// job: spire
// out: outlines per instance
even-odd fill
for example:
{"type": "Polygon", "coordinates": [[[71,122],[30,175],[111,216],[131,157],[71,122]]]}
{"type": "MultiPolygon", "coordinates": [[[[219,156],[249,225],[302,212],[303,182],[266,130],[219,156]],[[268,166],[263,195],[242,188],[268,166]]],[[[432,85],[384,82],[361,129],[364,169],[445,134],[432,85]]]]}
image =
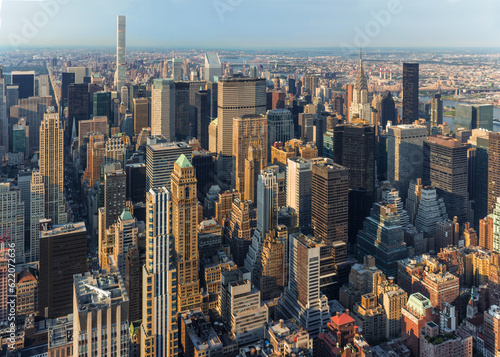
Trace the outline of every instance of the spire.
{"type": "Polygon", "coordinates": [[[74,116],[73,118],[72,133],[71,142],[72,142],[77,138],[76,129],[76,120],[74,116]]]}
{"type": "Polygon", "coordinates": [[[366,76],[364,73],[362,59],[362,50],[360,47],[360,62],[354,85],[354,89],[358,90],[358,94],[361,90],[367,90],[368,92],[368,86],[366,76]]]}

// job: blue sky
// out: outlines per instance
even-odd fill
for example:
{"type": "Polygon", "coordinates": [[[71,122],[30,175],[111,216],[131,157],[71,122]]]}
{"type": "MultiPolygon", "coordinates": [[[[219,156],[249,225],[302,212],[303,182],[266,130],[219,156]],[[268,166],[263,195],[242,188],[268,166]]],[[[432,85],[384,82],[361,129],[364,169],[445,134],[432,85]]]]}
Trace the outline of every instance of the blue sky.
{"type": "Polygon", "coordinates": [[[1,10],[0,45],[8,45],[16,42],[26,47],[45,46],[57,47],[74,46],[114,46],[116,42],[116,14],[127,15],[127,43],[129,47],[186,48],[268,48],[356,46],[361,43],[365,47],[500,47],[500,0],[222,0],[27,0],[0,0],[1,10]]]}

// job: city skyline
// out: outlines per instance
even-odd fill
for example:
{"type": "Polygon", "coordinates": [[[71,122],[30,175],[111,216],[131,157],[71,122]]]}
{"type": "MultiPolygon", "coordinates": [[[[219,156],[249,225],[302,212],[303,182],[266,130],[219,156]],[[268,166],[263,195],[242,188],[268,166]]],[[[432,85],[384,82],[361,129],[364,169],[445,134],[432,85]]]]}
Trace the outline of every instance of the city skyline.
{"type": "Polygon", "coordinates": [[[238,48],[332,48],[339,47],[345,49],[360,48],[417,47],[476,48],[485,47],[492,48],[500,46],[495,34],[500,26],[493,16],[500,11],[500,3],[493,0],[482,0],[481,5],[461,0],[451,0],[438,4],[425,0],[417,3],[409,0],[363,1],[343,3],[341,7],[328,0],[314,0],[306,3],[293,0],[285,3],[281,0],[266,1],[262,0],[244,1],[215,0],[209,2],[197,0],[173,0],[169,2],[149,1],[140,3],[135,0],[120,1],[112,0],[103,4],[94,0],[78,3],[66,0],[19,1],[3,1],[1,8],[0,46],[17,48],[52,47],[113,47],[117,39],[112,36],[101,36],[116,31],[116,15],[126,15],[128,20],[128,31],[127,45],[131,48],[217,48],[221,49],[238,48]],[[463,14],[467,14],[473,26],[464,25],[463,14]],[[92,26],[87,26],[87,20],[92,20],[92,26]],[[256,27],[256,18],[261,25],[256,27]]]}

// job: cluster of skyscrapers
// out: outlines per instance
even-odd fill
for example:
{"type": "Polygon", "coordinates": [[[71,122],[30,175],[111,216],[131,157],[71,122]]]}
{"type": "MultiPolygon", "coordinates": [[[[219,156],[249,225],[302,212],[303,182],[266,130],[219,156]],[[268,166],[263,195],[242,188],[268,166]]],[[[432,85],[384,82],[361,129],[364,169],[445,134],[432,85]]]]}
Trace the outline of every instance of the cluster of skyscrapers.
{"type": "Polygon", "coordinates": [[[419,103],[419,64],[403,63],[402,103],[398,106],[395,92],[374,93],[360,59],[354,83],[345,83],[343,90],[334,89],[329,77],[313,74],[273,75],[257,66],[236,73],[215,53],[206,53],[203,65],[180,57],[152,65],[155,75],[142,82],[138,78],[145,65],[126,57],[126,18],[117,17],[117,50],[115,68],[48,65],[48,76],[34,72],[11,72],[9,85],[0,70],[0,114],[2,173],[0,180],[0,235],[6,239],[0,248],[0,351],[7,354],[63,356],[437,356],[500,355],[500,134],[493,132],[493,107],[489,105],[459,105],[452,130],[444,123],[441,93],[436,93],[429,103],[419,103]],[[12,271],[8,259],[15,257],[16,322],[13,330],[8,318],[12,271]]]}

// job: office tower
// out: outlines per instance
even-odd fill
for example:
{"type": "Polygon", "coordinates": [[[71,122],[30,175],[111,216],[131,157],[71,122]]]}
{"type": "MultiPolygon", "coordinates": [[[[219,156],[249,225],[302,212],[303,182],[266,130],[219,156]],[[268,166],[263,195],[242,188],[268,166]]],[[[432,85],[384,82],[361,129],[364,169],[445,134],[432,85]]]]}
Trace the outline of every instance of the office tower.
{"type": "Polygon", "coordinates": [[[7,107],[6,88],[5,78],[3,74],[3,68],[4,67],[0,66],[0,129],[2,134],[0,136],[0,146],[4,146],[8,152],[9,146],[9,122],[8,120],[10,116],[10,107],[7,107]]]}
{"type": "Polygon", "coordinates": [[[105,216],[104,227],[108,228],[117,221],[118,217],[123,213],[126,205],[126,173],[118,165],[109,165],[104,168],[103,178],[104,176],[104,206],[105,216]]]}
{"type": "Polygon", "coordinates": [[[222,66],[219,55],[216,53],[209,53],[205,54],[205,70],[204,79],[207,81],[211,82],[215,81],[215,77],[222,77],[222,66]]]}
{"type": "Polygon", "coordinates": [[[279,90],[273,90],[272,93],[272,100],[271,109],[274,110],[285,109],[285,103],[286,95],[285,91],[279,90]]]}
{"type": "Polygon", "coordinates": [[[30,186],[30,230],[29,255],[26,255],[25,260],[29,262],[39,261],[40,257],[40,248],[39,244],[40,230],[40,221],[45,219],[45,188],[43,175],[39,171],[35,171],[32,175],[30,186]]]}
{"type": "Polygon", "coordinates": [[[352,102],[348,102],[349,106],[349,121],[352,121],[355,117],[365,121],[369,123],[371,120],[371,107],[370,103],[368,99],[368,87],[367,78],[364,72],[363,67],[362,59],[360,59],[359,68],[356,76],[355,81],[352,92],[352,102]]]}
{"type": "Polygon", "coordinates": [[[439,196],[443,198],[450,218],[457,216],[462,224],[468,220],[468,208],[469,204],[468,195],[468,169],[467,154],[468,146],[462,144],[458,141],[449,137],[437,136],[430,136],[424,143],[423,149],[424,157],[423,184],[435,187],[439,196]]]}
{"type": "Polygon", "coordinates": [[[22,125],[15,124],[12,129],[13,134],[12,137],[12,152],[15,153],[26,153],[26,127],[22,125]]]}
{"type": "Polygon", "coordinates": [[[449,218],[443,198],[438,197],[436,188],[432,187],[426,187],[421,189],[417,212],[414,223],[415,227],[420,231],[431,237],[436,237],[436,223],[443,221],[447,221],[449,218]]]}
{"type": "Polygon", "coordinates": [[[277,223],[278,201],[277,203],[278,189],[277,176],[275,171],[272,169],[265,169],[267,170],[262,170],[258,177],[257,190],[257,226],[252,238],[252,242],[245,260],[245,266],[252,274],[252,279],[255,278],[254,271],[258,262],[261,258],[262,248],[267,233],[274,228],[277,223]]]}
{"type": "Polygon", "coordinates": [[[480,220],[488,215],[489,174],[490,167],[489,148],[489,136],[490,132],[477,129],[472,131],[472,136],[468,141],[474,146],[469,151],[469,183],[468,191],[472,202],[472,208],[474,215],[473,225],[477,228],[480,220]],[[473,150],[475,153],[475,157],[472,156],[473,150]]]}
{"type": "Polygon", "coordinates": [[[494,216],[490,215],[479,221],[479,246],[488,250],[493,251],[493,228],[494,216]]]}
{"type": "Polygon", "coordinates": [[[369,293],[361,296],[361,302],[355,304],[353,309],[352,314],[357,326],[361,329],[364,338],[370,343],[376,344],[381,338],[385,338],[386,329],[385,328],[386,323],[384,309],[377,301],[377,297],[374,293],[369,293]]]}
{"type": "MultiPolygon", "coordinates": [[[[195,138],[197,137],[198,129],[198,123],[197,100],[197,95],[199,92],[207,89],[207,82],[203,81],[196,80],[192,80],[188,82],[189,86],[188,108],[189,114],[189,121],[188,130],[189,128],[188,136],[195,138]]],[[[208,111],[211,108],[207,107],[208,111]]]]}
{"type": "Polygon", "coordinates": [[[284,143],[292,139],[294,135],[294,126],[291,113],[289,110],[279,109],[268,111],[267,115],[268,121],[268,136],[269,134],[268,144],[272,145],[276,142],[284,143]]]}
{"type": "Polygon", "coordinates": [[[29,98],[35,96],[35,71],[11,71],[11,83],[19,85],[19,99],[29,98]]]}
{"type": "Polygon", "coordinates": [[[240,200],[240,194],[236,192],[231,192],[220,195],[218,204],[216,203],[217,218],[227,215],[228,225],[226,232],[226,237],[225,241],[229,244],[234,261],[238,266],[243,267],[252,239],[256,225],[256,220],[257,212],[251,201],[244,201],[240,200]],[[221,206],[225,206],[225,202],[229,204],[228,214],[222,214],[223,210],[221,206]]]}
{"type": "Polygon", "coordinates": [[[15,243],[15,263],[21,263],[25,262],[24,243],[24,226],[25,204],[21,198],[21,191],[17,187],[13,187],[10,183],[0,183],[0,237],[10,237],[10,242],[6,243],[15,243]]]}
{"type": "Polygon", "coordinates": [[[105,149],[104,164],[109,164],[120,163],[122,168],[124,168],[127,160],[131,154],[133,146],[131,144],[129,136],[120,133],[113,136],[106,141],[105,145],[105,149]]]}
{"type": "Polygon", "coordinates": [[[145,202],[146,188],[146,165],[143,163],[128,163],[125,167],[126,175],[127,179],[126,190],[126,200],[133,202],[131,203],[145,202]]]}
{"type": "Polygon", "coordinates": [[[356,241],[356,235],[358,231],[362,226],[364,218],[368,216],[374,200],[375,172],[375,160],[374,156],[375,148],[375,132],[374,125],[356,124],[335,125],[334,132],[334,162],[343,166],[349,170],[349,235],[349,241],[354,245],[356,241]]]}
{"type": "Polygon", "coordinates": [[[382,128],[385,131],[389,120],[393,125],[397,123],[397,109],[391,92],[387,90],[382,99],[381,106],[382,111],[381,114],[381,120],[380,125],[382,128]]]}
{"type": "Polygon", "coordinates": [[[146,246],[146,263],[143,268],[143,284],[142,288],[143,300],[141,334],[141,356],[151,356],[176,357],[178,352],[177,305],[177,274],[174,259],[174,239],[172,235],[172,223],[171,219],[172,205],[170,191],[164,187],[157,189],[150,189],[146,196],[147,216],[151,223],[147,225],[146,230],[148,239],[146,246]]]}
{"type": "Polygon", "coordinates": [[[310,94],[314,96],[316,92],[316,88],[320,87],[319,86],[319,77],[315,75],[305,75],[301,78],[303,85],[303,87],[307,88],[309,90],[310,94]]]}
{"type": "Polygon", "coordinates": [[[151,104],[152,102],[151,115],[151,135],[160,135],[171,141],[175,140],[176,133],[175,130],[175,86],[173,81],[171,80],[158,79],[153,81],[152,95],[151,104]]]}
{"type": "Polygon", "coordinates": [[[477,116],[477,128],[486,130],[491,131],[493,131],[493,125],[494,109],[493,104],[479,104],[475,105],[477,116]]]}
{"type": "Polygon", "coordinates": [[[112,103],[111,92],[102,91],[98,91],[93,94],[93,117],[100,117],[104,116],[108,118],[108,123],[113,123],[113,119],[111,105],[112,103]]]}
{"type": "Polygon", "coordinates": [[[315,115],[310,113],[299,113],[298,116],[298,125],[300,133],[300,138],[306,141],[314,141],[314,129],[315,115]]]}
{"type": "Polygon", "coordinates": [[[311,218],[312,226],[316,238],[328,245],[340,241],[347,243],[348,231],[348,189],[349,173],[348,169],[335,163],[331,160],[323,158],[312,159],[311,210],[311,218]]]}
{"type": "Polygon", "coordinates": [[[311,185],[312,181],[312,166],[311,162],[302,158],[288,158],[286,188],[286,205],[293,208],[297,214],[299,228],[308,230],[311,224],[311,201],[312,189],[311,185]]]}
{"type": "Polygon", "coordinates": [[[181,154],[184,154],[190,161],[192,156],[192,147],[184,142],[162,142],[158,143],[150,139],[146,148],[146,187],[149,191],[150,188],[168,187],[170,185],[171,175],[174,168],[174,164],[181,154]]]}
{"type": "Polygon", "coordinates": [[[406,305],[402,310],[403,319],[402,322],[402,334],[406,339],[405,343],[411,351],[412,356],[420,356],[419,352],[420,350],[420,343],[419,341],[421,332],[426,323],[434,320],[433,313],[433,308],[429,299],[424,296],[420,293],[415,293],[410,296],[406,305]]]}
{"type": "Polygon", "coordinates": [[[91,69],[88,67],[67,67],[67,72],[75,74],[74,75],[75,81],[73,82],[79,84],[84,83],[89,84],[90,82],[91,69]]]}
{"type": "Polygon", "coordinates": [[[437,92],[431,100],[431,121],[430,125],[432,129],[432,127],[436,127],[442,124],[443,124],[443,102],[441,98],[441,94],[437,92]]]}
{"type": "Polygon", "coordinates": [[[262,304],[259,290],[254,287],[248,279],[248,274],[244,274],[239,269],[223,272],[221,278],[221,290],[219,304],[219,311],[224,321],[229,322],[231,335],[241,345],[259,341],[264,335],[264,327],[268,320],[269,314],[267,306],[262,304]]]}
{"type": "MultiPolygon", "coordinates": [[[[84,173],[82,178],[82,182],[89,181],[89,187],[93,187],[97,181],[101,179],[101,167],[104,163],[106,150],[105,147],[106,144],[105,135],[101,134],[94,133],[90,133],[88,137],[87,152],[86,169],[84,173]]],[[[107,126],[107,119],[106,124],[107,126]]]]}
{"type": "Polygon", "coordinates": [[[96,117],[91,120],[83,120],[78,123],[79,128],[78,131],[78,145],[80,149],[80,155],[85,157],[82,161],[86,163],[86,153],[88,149],[87,146],[90,136],[96,134],[102,134],[106,135],[108,131],[108,122],[106,117],[96,117]]]}
{"type": "Polygon", "coordinates": [[[139,321],[142,317],[142,267],[139,249],[135,246],[129,246],[129,248],[126,256],[125,285],[130,301],[129,308],[129,322],[139,321]]]}
{"type": "Polygon", "coordinates": [[[408,197],[408,188],[411,180],[415,180],[422,177],[423,172],[422,168],[423,162],[423,143],[427,136],[427,127],[418,125],[401,125],[390,127],[388,131],[387,158],[387,167],[388,179],[393,187],[398,190],[403,201],[408,197]]]}
{"type": "Polygon", "coordinates": [[[286,265],[285,258],[286,247],[288,243],[288,233],[286,227],[282,227],[282,230],[272,230],[266,234],[261,249],[260,257],[256,262],[254,269],[252,273],[252,277],[254,284],[260,291],[262,300],[266,301],[280,297],[286,284],[286,273],[288,269],[286,265]]]}
{"type": "MultiPolygon", "coordinates": [[[[68,90],[68,124],[66,132],[67,137],[70,139],[73,131],[73,126],[75,123],[77,133],[78,135],[79,123],[80,121],[84,121],[89,119],[89,99],[88,84],[70,84],[68,90]]],[[[105,135],[108,132],[103,132],[105,135]]]]}
{"type": "Polygon", "coordinates": [[[488,168],[488,214],[493,213],[497,199],[500,195],[500,133],[489,133],[488,168]]]}
{"type": "Polygon", "coordinates": [[[210,104],[210,94],[208,90],[199,90],[195,95],[195,112],[197,125],[197,129],[196,136],[201,145],[202,149],[209,150],[209,126],[211,121],[210,104]]]}
{"type": "Polygon", "coordinates": [[[180,58],[174,58],[171,60],[172,64],[172,77],[171,75],[172,80],[177,81],[183,81],[184,78],[182,64],[183,66],[183,60],[180,58]]]}
{"type": "Polygon", "coordinates": [[[75,73],[67,72],[62,72],[61,75],[61,105],[64,107],[69,95],[69,87],[70,85],[75,83],[75,73]]]}
{"type": "Polygon", "coordinates": [[[359,231],[357,238],[357,256],[360,261],[364,255],[370,255],[375,257],[377,267],[387,276],[396,276],[397,270],[397,262],[407,257],[406,243],[404,241],[404,232],[400,222],[400,217],[397,211],[397,207],[389,204],[385,205],[380,203],[376,203],[371,210],[370,216],[365,219],[362,230],[359,231]]]}
{"type": "Polygon", "coordinates": [[[450,330],[445,330],[433,321],[427,322],[422,330],[420,337],[420,347],[422,356],[458,357],[469,357],[473,355],[473,337],[463,329],[450,330]]]}
{"type": "Polygon", "coordinates": [[[280,302],[279,309],[280,316],[288,318],[293,318],[303,327],[307,330],[311,338],[316,338],[321,331],[326,327],[330,317],[328,299],[321,291],[319,287],[321,276],[325,273],[320,270],[320,258],[323,251],[324,244],[319,244],[315,241],[301,234],[292,234],[290,238],[288,254],[289,254],[289,283],[280,302]]]}
{"type": "Polygon", "coordinates": [[[125,85],[126,75],[126,17],[122,15],[117,17],[117,46],[116,65],[115,84],[116,90],[120,90],[125,85]]]}
{"type": "Polygon", "coordinates": [[[262,115],[266,114],[266,91],[265,79],[249,78],[231,78],[219,81],[218,88],[218,122],[217,145],[217,150],[224,155],[229,156],[233,155],[233,118],[240,117],[248,114],[255,115],[262,115]]]}
{"type": "Polygon", "coordinates": [[[198,204],[195,172],[193,167],[185,155],[181,154],[174,165],[174,169],[171,175],[172,207],[172,232],[175,242],[175,246],[178,280],[178,311],[184,311],[199,306],[202,301],[202,297],[199,291],[199,276],[198,267],[199,261],[197,225],[198,221],[198,204]]]}
{"type": "Polygon", "coordinates": [[[147,98],[133,98],[134,108],[134,131],[135,135],[139,134],[143,128],[149,127],[150,115],[150,100],[147,98]]]}
{"type": "Polygon", "coordinates": [[[87,232],[84,221],[67,225],[49,226],[47,230],[40,232],[40,248],[38,301],[39,307],[39,316],[53,318],[60,317],[72,313],[73,309],[73,276],[76,274],[83,274],[87,269],[86,263],[87,241],[87,232]]]}
{"type": "Polygon", "coordinates": [[[45,188],[45,218],[51,219],[54,224],[65,224],[68,219],[68,215],[66,211],[64,195],[64,130],[61,125],[59,118],[59,114],[50,109],[45,115],[40,127],[40,146],[39,169],[40,173],[43,177],[45,188]]]}
{"type": "Polygon", "coordinates": [[[40,145],[39,141],[40,137],[40,126],[48,109],[52,106],[52,97],[34,97],[26,99],[19,99],[18,118],[25,118],[29,126],[30,150],[31,151],[30,155],[39,149],[40,145]]]}
{"type": "Polygon", "coordinates": [[[129,356],[129,300],[122,277],[115,268],[108,272],[93,271],[82,274],[74,275],[74,302],[72,311],[73,315],[73,351],[79,351],[79,355],[113,355],[119,357],[129,356]]]}
{"type": "Polygon", "coordinates": [[[21,193],[21,201],[24,202],[24,213],[25,231],[29,231],[31,222],[30,218],[31,208],[30,198],[31,194],[31,186],[32,176],[33,172],[29,170],[22,170],[18,172],[17,179],[17,186],[21,193]]]}
{"type": "Polygon", "coordinates": [[[175,100],[175,105],[174,103],[175,111],[175,131],[176,139],[181,140],[185,140],[189,135],[190,128],[189,107],[189,82],[174,82],[175,100]]]}
{"type": "Polygon", "coordinates": [[[50,92],[49,75],[39,75],[38,78],[38,83],[39,81],[38,88],[38,96],[50,96],[50,92]]]}
{"type": "Polygon", "coordinates": [[[113,228],[115,234],[114,241],[113,255],[115,266],[117,266],[121,275],[125,277],[126,269],[126,259],[130,247],[138,246],[138,238],[139,228],[137,223],[137,219],[133,216],[127,207],[118,218],[113,228]]]}
{"type": "Polygon", "coordinates": [[[243,115],[245,116],[233,118],[233,151],[232,156],[234,156],[234,187],[242,194],[244,199],[256,202],[255,197],[256,192],[257,178],[259,174],[267,165],[267,160],[268,142],[267,144],[268,132],[267,117],[264,115],[243,115]]]}
{"type": "Polygon", "coordinates": [[[403,63],[403,124],[412,124],[419,119],[419,112],[418,108],[419,102],[419,63],[403,63]]]}
{"type": "Polygon", "coordinates": [[[456,110],[455,117],[453,121],[453,128],[455,131],[462,127],[467,130],[478,129],[483,129],[493,131],[493,105],[485,104],[481,105],[461,104],[457,104],[456,110]]]}

